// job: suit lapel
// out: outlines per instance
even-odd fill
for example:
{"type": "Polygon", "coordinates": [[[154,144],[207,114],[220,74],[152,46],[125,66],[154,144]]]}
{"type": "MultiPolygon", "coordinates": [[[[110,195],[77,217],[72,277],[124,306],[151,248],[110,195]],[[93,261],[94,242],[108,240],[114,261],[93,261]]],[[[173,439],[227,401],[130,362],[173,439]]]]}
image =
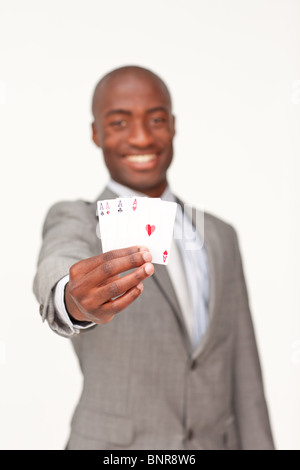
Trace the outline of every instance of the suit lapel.
{"type": "Polygon", "coordinates": [[[209,302],[208,311],[209,323],[206,331],[199,345],[193,353],[194,358],[200,355],[206,348],[210,340],[214,330],[214,324],[216,320],[220,302],[221,294],[223,263],[223,255],[220,241],[218,235],[213,226],[209,217],[204,216],[204,240],[207,256],[209,275],[209,302]]]}
{"type": "Polygon", "coordinates": [[[206,249],[209,277],[209,304],[208,309],[209,325],[199,345],[192,353],[192,357],[194,358],[200,355],[206,347],[211,337],[213,331],[216,314],[219,308],[219,302],[221,297],[220,293],[221,285],[222,285],[221,281],[223,266],[223,257],[220,240],[217,233],[212,224],[210,216],[203,213],[203,224],[196,224],[196,211],[189,206],[184,207],[183,202],[177,198],[177,202],[181,205],[182,209],[187,211],[187,214],[192,221],[204,243],[205,249],[206,249]]]}
{"type": "Polygon", "coordinates": [[[155,271],[152,277],[154,281],[163,294],[165,298],[169,304],[174,314],[176,320],[184,342],[186,348],[191,354],[192,350],[192,347],[185,325],[180,306],[179,305],[176,293],[167,270],[165,266],[157,264],[155,267],[155,271]]]}

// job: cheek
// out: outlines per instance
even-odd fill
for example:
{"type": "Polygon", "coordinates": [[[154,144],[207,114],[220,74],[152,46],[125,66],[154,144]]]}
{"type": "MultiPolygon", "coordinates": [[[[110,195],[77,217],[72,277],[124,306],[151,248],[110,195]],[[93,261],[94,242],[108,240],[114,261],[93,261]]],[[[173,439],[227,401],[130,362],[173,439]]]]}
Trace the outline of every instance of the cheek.
{"type": "Polygon", "coordinates": [[[118,144],[115,138],[112,136],[107,135],[103,140],[103,146],[102,146],[104,151],[110,151],[114,150],[117,146],[118,144]]]}
{"type": "Polygon", "coordinates": [[[172,154],[173,150],[173,138],[169,133],[162,136],[161,135],[160,141],[158,138],[157,142],[160,142],[160,145],[166,155],[168,154],[168,155],[172,154]]]}
{"type": "Polygon", "coordinates": [[[164,147],[168,148],[172,146],[173,138],[173,134],[170,129],[160,129],[162,130],[158,131],[154,134],[154,136],[157,142],[161,142],[159,143],[164,147]]]}
{"type": "Polygon", "coordinates": [[[124,140],[124,135],[122,135],[122,133],[115,132],[108,130],[103,133],[102,140],[103,145],[102,146],[103,150],[113,151],[118,149],[118,148],[124,140]]]}

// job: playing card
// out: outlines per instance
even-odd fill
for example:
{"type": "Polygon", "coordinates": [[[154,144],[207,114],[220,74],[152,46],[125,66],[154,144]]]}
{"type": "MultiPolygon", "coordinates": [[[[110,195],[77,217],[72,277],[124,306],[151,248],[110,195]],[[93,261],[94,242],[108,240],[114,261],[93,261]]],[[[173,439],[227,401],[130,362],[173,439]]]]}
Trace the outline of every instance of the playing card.
{"type": "Polygon", "coordinates": [[[147,246],[152,256],[152,262],[154,263],[167,265],[169,259],[175,218],[177,206],[177,203],[163,201],[159,198],[137,198],[137,208],[133,216],[131,213],[130,223],[128,227],[127,238],[126,242],[128,246],[136,244],[147,246]]]}
{"type": "Polygon", "coordinates": [[[97,201],[97,212],[99,220],[100,235],[102,244],[102,248],[103,252],[109,251],[115,249],[116,230],[117,200],[115,199],[111,199],[107,200],[97,201]]]}
{"type": "Polygon", "coordinates": [[[167,265],[169,261],[173,236],[173,232],[177,206],[176,202],[161,201],[159,204],[159,217],[156,222],[154,217],[153,221],[150,219],[148,224],[145,225],[146,239],[148,236],[148,245],[145,240],[145,245],[148,246],[152,256],[152,262],[154,263],[167,265]],[[155,238],[152,236],[155,235],[155,238]]]}
{"type": "Polygon", "coordinates": [[[116,198],[116,212],[117,210],[116,219],[116,224],[115,231],[116,229],[115,240],[115,245],[117,249],[122,248],[130,246],[127,241],[127,233],[129,229],[129,222],[130,216],[133,211],[132,207],[133,203],[132,198],[116,198]]]}
{"type": "Polygon", "coordinates": [[[138,197],[136,198],[132,198],[132,210],[129,214],[128,227],[126,238],[127,246],[136,245],[146,245],[150,249],[150,238],[147,234],[146,227],[150,222],[154,227],[151,233],[152,236],[151,241],[157,239],[156,233],[154,237],[155,227],[157,224],[159,216],[159,204],[162,200],[159,198],[138,197]]]}
{"type": "Polygon", "coordinates": [[[142,245],[147,247],[152,255],[152,262],[154,263],[167,265],[169,261],[177,204],[172,202],[163,201],[159,198],[137,197],[130,198],[118,198],[111,200],[98,201],[97,205],[101,238],[102,242],[103,252],[115,249],[137,245],[142,245]]]}

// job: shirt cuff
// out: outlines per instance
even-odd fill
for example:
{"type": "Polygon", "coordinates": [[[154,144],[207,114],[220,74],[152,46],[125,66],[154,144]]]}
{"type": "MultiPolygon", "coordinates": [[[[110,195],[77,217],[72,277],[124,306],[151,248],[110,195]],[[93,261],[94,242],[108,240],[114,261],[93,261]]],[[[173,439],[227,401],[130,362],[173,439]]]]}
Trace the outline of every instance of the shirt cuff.
{"type": "Polygon", "coordinates": [[[83,329],[86,329],[96,324],[92,322],[78,322],[72,321],[66,309],[64,298],[65,285],[69,282],[69,275],[64,276],[56,285],[54,289],[53,297],[55,309],[58,317],[60,321],[71,329],[71,331],[77,334],[83,329]]]}

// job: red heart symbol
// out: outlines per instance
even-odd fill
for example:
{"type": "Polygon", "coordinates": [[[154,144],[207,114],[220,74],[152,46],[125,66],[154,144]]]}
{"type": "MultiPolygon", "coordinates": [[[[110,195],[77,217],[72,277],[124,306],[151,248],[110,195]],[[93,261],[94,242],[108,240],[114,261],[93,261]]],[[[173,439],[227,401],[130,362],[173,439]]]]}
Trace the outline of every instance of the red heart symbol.
{"type": "Polygon", "coordinates": [[[148,234],[149,237],[155,230],[155,226],[153,224],[152,226],[149,224],[147,224],[146,227],[145,227],[148,234]]]}

